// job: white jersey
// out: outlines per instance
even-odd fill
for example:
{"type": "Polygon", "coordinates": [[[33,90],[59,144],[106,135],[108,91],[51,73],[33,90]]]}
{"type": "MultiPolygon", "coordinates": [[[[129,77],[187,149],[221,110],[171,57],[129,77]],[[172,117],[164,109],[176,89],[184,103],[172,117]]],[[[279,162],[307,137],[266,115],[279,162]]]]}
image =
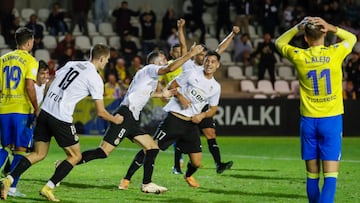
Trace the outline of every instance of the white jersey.
{"type": "Polygon", "coordinates": [[[94,100],[103,99],[104,87],[103,81],[96,69],[94,65],[89,61],[72,61],[65,64],[60,70],[56,71],[55,78],[51,84],[49,89],[45,97],[41,108],[56,118],[60,120],[65,122],[72,123],[74,117],[72,117],[76,104],[82,99],[90,95],[94,100]]]}
{"type": "Polygon", "coordinates": [[[45,89],[46,84],[42,84],[39,86],[35,83],[34,85],[36,93],[37,102],[40,107],[42,103],[43,102],[45,89]]]}
{"type": "Polygon", "coordinates": [[[122,101],[121,105],[126,105],[132,113],[134,118],[137,120],[139,120],[140,113],[150,98],[152,93],[155,91],[158,83],[158,77],[159,79],[158,70],[163,66],[159,66],[154,64],[149,64],[144,67],[137,72],[134,77],[125,96],[123,101],[122,101]]]}
{"type": "Polygon", "coordinates": [[[185,72],[194,70],[199,71],[203,71],[204,69],[203,65],[198,65],[193,61],[195,60],[190,60],[192,59],[188,60],[182,65],[182,71],[185,72]]]}
{"type": "Polygon", "coordinates": [[[174,112],[190,117],[200,113],[206,104],[208,104],[211,106],[217,106],[219,102],[221,90],[220,84],[213,77],[210,79],[206,78],[203,71],[199,71],[195,70],[197,71],[192,71],[184,72],[180,76],[176,78],[176,80],[180,87],[180,93],[184,95],[191,102],[191,106],[187,109],[183,109],[177,99],[177,98],[173,97],[164,108],[165,111],[170,112],[174,112]]]}

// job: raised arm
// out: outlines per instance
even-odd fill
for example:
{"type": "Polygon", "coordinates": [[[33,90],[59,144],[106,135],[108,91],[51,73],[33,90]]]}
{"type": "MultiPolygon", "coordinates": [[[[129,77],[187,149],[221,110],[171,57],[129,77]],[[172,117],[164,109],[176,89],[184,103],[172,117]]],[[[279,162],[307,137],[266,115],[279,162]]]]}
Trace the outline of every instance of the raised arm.
{"type": "Polygon", "coordinates": [[[237,26],[233,26],[232,32],[230,32],[218,46],[216,50],[215,51],[219,54],[221,55],[230,45],[231,44],[234,37],[239,33],[240,33],[240,28],[237,26]]]}
{"type": "Polygon", "coordinates": [[[185,24],[185,20],[181,18],[177,21],[178,30],[178,34],[179,40],[181,51],[181,56],[184,56],[187,52],[187,48],[185,36],[184,29],[185,24]]]}
{"type": "Polygon", "coordinates": [[[192,57],[202,52],[203,51],[203,47],[200,45],[196,45],[194,42],[194,44],[191,48],[189,52],[188,52],[183,56],[182,56],[177,59],[172,63],[158,70],[158,74],[161,75],[165,74],[169,72],[175,71],[177,69],[184,63],[192,57]]]}

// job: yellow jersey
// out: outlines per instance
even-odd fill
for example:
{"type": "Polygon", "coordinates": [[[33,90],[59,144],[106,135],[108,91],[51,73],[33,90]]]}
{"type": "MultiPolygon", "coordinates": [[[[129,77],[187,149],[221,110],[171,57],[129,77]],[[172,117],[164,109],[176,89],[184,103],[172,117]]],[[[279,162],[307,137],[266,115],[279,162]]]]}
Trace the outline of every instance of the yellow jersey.
{"type": "Polygon", "coordinates": [[[30,79],[36,81],[36,79],[38,68],[38,62],[31,54],[24,50],[15,50],[4,55],[0,57],[0,98],[0,114],[17,113],[25,114],[29,114],[33,112],[33,108],[26,91],[26,79],[30,79]]]}
{"type": "MultiPolygon", "coordinates": [[[[165,85],[169,84],[170,80],[171,81],[182,73],[182,67],[180,67],[174,71],[166,73],[166,74],[159,77],[159,81],[163,81],[165,85]]],[[[170,60],[169,59],[168,64],[170,64],[175,60],[170,60]]]]}
{"type": "Polygon", "coordinates": [[[292,46],[288,44],[292,37],[296,35],[299,30],[295,27],[285,33],[276,40],[276,45],[281,54],[292,62],[297,70],[300,87],[300,113],[302,116],[318,118],[340,115],[344,113],[342,90],[342,64],[345,57],[351,52],[356,40],[356,36],[338,27],[335,34],[343,41],[327,47],[322,45],[320,46],[315,46],[304,49],[292,46]]]}

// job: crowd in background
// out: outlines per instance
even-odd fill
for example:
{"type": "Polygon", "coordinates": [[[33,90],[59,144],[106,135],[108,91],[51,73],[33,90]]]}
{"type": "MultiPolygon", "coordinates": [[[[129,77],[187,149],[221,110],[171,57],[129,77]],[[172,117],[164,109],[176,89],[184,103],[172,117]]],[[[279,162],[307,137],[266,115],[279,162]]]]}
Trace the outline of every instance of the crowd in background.
{"type": "MultiPolygon", "coordinates": [[[[360,22],[360,6],[356,0],[319,0],[315,1],[287,0],[185,0],[182,8],[169,7],[163,16],[158,16],[155,6],[148,3],[139,9],[133,9],[130,2],[122,1],[117,8],[109,8],[108,0],[72,0],[71,10],[62,9],[61,1],[54,3],[49,10],[49,14],[47,19],[40,21],[35,13],[30,15],[29,19],[22,19],[14,8],[10,12],[1,14],[1,33],[10,49],[17,47],[14,40],[14,31],[20,26],[25,26],[35,31],[35,41],[33,51],[45,48],[43,40],[45,35],[52,35],[58,39],[56,48],[49,50],[52,58],[48,62],[51,69],[49,74],[54,75],[55,70],[61,68],[68,60],[86,60],[88,56],[88,50],[81,50],[75,44],[74,30],[77,25],[82,35],[89,36],[89,30],[87,22],[92,22],[99,31],[99,24],[103,22],[111,23],[116,34],[120,39],[120,48],[112,47],[110,59],[102,75],[105,85],[105,96],[115,98],[123,96],[136,71],[142,68],[146,62],[146,55],[156,49],[162,49],[167,53],[171,46],[178,43],[176,22],[180,18],[184,18],[187,23],[186,31],[188,40],[205,43],[207,37],[213,37],[220,41],[224,33],[230,32],[234,24],[241,28],[241,34],[236,37],[231,51],[232,61],[247,66],[253,65],[257,67],[257,73],[258,80],[264,78],[265,70],[269,72],[271,83],[275,82],[275,64],[279,55],[273,43],[275,38],[307,16],[320,16],[328,22],[341,27],[357,35],[358,41],[354,48],[353,52],[344,63],[344,80],[346,84],[344,90],[344,98],[360,98],[360,22]],[[214,13],[210,14],[214,22],[214,32],[210,31],[210,26],[204,18],[210,8],[216,8],[214,13]],[[93,18],[88,18],[91,11],[93,18]]],[[[306,47],[302,36],[297,36],[291,43],[299,47],[306,47]]],[[[337,39],[329,34],[325,44],[335,43],[337,39]]]]}

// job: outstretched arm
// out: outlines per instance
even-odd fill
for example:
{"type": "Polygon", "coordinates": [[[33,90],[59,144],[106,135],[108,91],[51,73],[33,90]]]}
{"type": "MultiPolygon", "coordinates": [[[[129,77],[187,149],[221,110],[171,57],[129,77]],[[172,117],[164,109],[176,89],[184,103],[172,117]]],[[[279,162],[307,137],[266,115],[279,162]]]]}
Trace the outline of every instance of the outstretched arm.
{"type": "Polygon", "coordinates": [[[167,66],[164,67],[159,69],[158,72],[159,75],[161,75],[165,74],[169,72],[175,71],[177,69],[184,63],[192,57],[202,52],[203,51],[203,47],[201,45],[197,45],[194,43],[195,44],[191,47],[190,52],[186,53],[184,56],[180,57],[177,59],[172,63],[167,66]]]}
{"type": "Polygon", "coordinates": [[[184,29],[185,23],[186,21],[184,19],[180,18],[177,22],[178,30],[178,34],[179,40],[181,51],[181,56],[184,56],[187,52],[187,48],[185,36],[184,29]]]}
{"type": "Polygon", "coordinates": [[[227,35],[221,43],[220,43],[215,51],[220,55],[229,47],[232,42],[233,38],[239,33],[240,33],[240,28],[238,26],[234,26],[232,32],[227,35]]]}

